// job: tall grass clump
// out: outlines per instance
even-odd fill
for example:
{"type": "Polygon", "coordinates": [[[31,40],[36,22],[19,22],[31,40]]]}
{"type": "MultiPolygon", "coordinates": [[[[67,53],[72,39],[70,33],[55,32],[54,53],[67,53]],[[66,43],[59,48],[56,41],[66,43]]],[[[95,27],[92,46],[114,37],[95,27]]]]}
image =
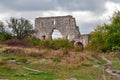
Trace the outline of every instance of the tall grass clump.
{"type": "Polygon", "coordinates": [[[59,39],[51,40],[52,39],[40,40],[35,38],[33,39],[29,39],[28,42],[35,46],[40,48],[43,49],[51,49],[55,50],[62,49],[70,49],[74,47],[72,43],[71,43],[67,40],[63,39],[59,39]]]}

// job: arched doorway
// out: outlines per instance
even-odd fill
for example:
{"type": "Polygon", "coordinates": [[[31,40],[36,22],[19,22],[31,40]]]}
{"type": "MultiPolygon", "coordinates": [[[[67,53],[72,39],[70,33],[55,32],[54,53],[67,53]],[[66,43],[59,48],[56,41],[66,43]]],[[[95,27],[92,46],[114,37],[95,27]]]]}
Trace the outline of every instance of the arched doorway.
{"type": "Polygon", "coordinates": [[[63,38],[63,37],[60,31],[56,29],[53,29],[52,34],[52,39],[56,39],[63,38]]]}

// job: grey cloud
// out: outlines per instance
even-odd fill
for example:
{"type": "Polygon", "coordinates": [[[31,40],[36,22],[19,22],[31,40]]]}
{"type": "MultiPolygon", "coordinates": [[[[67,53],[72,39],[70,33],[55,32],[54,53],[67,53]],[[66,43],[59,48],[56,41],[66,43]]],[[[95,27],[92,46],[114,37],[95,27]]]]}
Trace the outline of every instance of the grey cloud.
{"type": "Polygon", "coordinates": [[[101,24],[95,24],[98,22],[92,22],[90,23],[85,23],[79,24],[80,26],[79,25],[79,29],[82,35],[83,34],[88,34],[92,31],[93,31],[96,26],[101,24]]]}
{"type": "Polygon", "coordinates": [[[17,11],[35,11],[38,10],[36,11],[40,10],[42,11],[49,10],[55,10],[56,7],[54,6],[57,6],[55,0],[2,0],[4,1],[0,1],[0,5],[1,4],[8,7],[10,9],[17,11]]]}
{"type": "MultiPolygon", "coordinates": [[[[41,11],[52,10],[56,10],[60,8],[60,9],[70,11],[79,11],[81,10],[98,12],[99,14],[99,12],[103,12],[105,9],[105,7],[104,6],[107,1],[112,1],[114,0],[4,0],[0,0],[0,4],[1,4],[11,9],[17,11],[15,10],[20,11],[18,10],[23,11],[41,11]]],[[[119,0],[115,0],[114,1],[119,2],[120,2],[119,0]]]]}
{"type": "Polygon", "coordinates": [[[84,11],[82,10],[89,11],[87,10],[92,11],[93,11],[97,12],[105,10],[104,6],[106,2],[106,0],[72,0],[70,1],[66,0],[62,1],[64,0],[59,0],[58,2],[60,7],[61,5],[63,8],[63,9],[68,10],[72,10],[72,11],[76,10],[80,10],[84,11]]]}
{"type": "Polygon", "coordinates": [[[109,0],[115,2],[120,3],[120,0],[109,0]]]}

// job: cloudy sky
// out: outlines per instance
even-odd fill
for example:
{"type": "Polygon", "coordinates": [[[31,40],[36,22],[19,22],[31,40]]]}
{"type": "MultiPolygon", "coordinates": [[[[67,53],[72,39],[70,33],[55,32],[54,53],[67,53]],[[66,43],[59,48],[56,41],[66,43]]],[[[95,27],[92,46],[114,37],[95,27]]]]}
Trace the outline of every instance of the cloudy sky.
{"type": "Polygon", "coordinates": [[[23,17],[29,19],[34,25],[34,19],[37,17],[55,16],[59,16],[70,15],[74,16],[76,19],[77,24],[79,27],[81,34],[87,34],[91,32],[94,28],[96,25],[103,24],[105,22],[109,22],[112,15],[114,11],[119,10],[120,10],[120,0],[0,0],[0,20],[4,21],[9,19],[11,17],[23,17]]]}

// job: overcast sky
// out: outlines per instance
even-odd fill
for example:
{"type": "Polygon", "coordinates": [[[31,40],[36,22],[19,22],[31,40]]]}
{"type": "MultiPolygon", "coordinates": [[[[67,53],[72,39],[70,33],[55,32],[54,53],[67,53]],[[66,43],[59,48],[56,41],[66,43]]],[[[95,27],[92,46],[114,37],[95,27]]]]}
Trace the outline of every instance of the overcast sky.
{"type": "Polygon", "coordinates": [[[112,17],[113,12],[117,10],[120,10],[120,0],[0,0],[0,20],[4,21],[7,20],[11,17],[23,17],[29,19],[34,25],[34,19],[38,17],[58,16],[71,15],[75,17],[76,19],[77,24],[79,27],[81,34],[87,34],[91,32],[94,28],[96,25],[103,24],[105,22],[109,22],[110,18],[111,15],[112,17]]]}

